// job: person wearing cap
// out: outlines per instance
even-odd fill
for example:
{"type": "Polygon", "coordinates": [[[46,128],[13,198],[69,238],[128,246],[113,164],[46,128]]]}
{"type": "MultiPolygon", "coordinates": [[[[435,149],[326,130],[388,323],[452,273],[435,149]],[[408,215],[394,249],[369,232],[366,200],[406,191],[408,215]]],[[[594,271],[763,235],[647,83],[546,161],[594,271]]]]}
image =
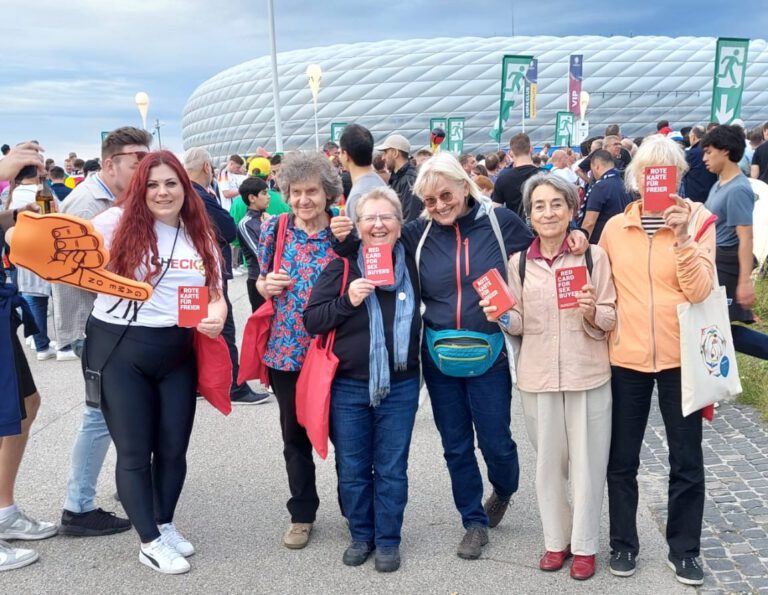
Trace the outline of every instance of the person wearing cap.
{"type": "MultiPolygon", "coordinates": [[[[272,170],[272,165],[270,159],[263,157],[255,157],[249,161],[248,170],[249,177],[256,177],[267,182],[272,170]]],[[[290,212],[290,208],[283,199],[279,191],[268,187],[267,191],[269,196],[269,203],[265,211],[267,215],[277,215],[290,212]]]]}
{"type": "Polygon", "coordinates": [[[417,168],[408,160],[411,147],[409,142],[404,136],[397,134],[392,134],[383,143],[374,149],[383,152],[386,167],[391,173],[388,185],[397,193],[402,205],[405,223],[416,219],[421,213],[421,205],[414,197],[412,190],[417,176],[417,168]]]}

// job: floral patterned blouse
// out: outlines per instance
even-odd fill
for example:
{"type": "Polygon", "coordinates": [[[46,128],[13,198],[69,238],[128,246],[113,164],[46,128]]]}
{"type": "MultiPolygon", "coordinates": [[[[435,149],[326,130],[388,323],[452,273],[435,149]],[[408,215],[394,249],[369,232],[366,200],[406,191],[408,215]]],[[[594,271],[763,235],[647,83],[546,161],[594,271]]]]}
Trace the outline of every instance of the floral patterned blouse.
{"type": "MultiPolygon", "coordinates": [[[[303,311],[308,302],[314,283],[326,265],[337,257],[332,248],[330,226],[310,236],[304,231],[294,226],[294,218],[290,214],[286,232],[282,268],[293,278],[293,283],[274,299],[275,314],[272,321],[270,336],[264,361],[268,367],[283,371],[299,371],[303,363],[311,338],[303,326],[303,311]]],[[[262,277],[273,270],[273,265],[278,218],[275,216],[268,219],[262,224],[257,256],[262,277]]]]}

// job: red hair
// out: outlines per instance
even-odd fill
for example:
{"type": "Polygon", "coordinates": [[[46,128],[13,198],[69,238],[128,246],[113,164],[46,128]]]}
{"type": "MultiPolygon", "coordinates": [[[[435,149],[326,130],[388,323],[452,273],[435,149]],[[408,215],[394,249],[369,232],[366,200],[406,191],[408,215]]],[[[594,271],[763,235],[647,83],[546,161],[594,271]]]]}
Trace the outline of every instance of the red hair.
{"type": "Polygon", "coordinates": [[[123,209],[123,214],[115,231],[110,250],[111,256],[108,268],[116,274],[134,279],[137,270],[142,266],[147,270],[142,281],[150,283],[160,275],[162,268],[158,252],[154,217],[146,203],[147,186],[151,170],[161,164],[171,168],[178,177],[183,188],[185,198],[180,213],[180,219],[187,235],[191,240],[198,254],[202,258],[207,286],[212,300],[219,297],[220,265],[223,259],[216,240],[216,234],[203,202],[192,186],[187,173],[174,154],[166,150],[159,150],[148,154],[139,164],[132,177],[128,188],[115,204],[123,209]]]}

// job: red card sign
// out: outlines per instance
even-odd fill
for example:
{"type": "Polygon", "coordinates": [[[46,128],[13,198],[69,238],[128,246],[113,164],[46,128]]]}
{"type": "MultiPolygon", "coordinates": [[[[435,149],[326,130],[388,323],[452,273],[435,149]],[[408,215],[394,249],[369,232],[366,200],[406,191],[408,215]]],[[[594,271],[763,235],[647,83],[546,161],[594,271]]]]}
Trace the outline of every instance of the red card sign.
{"type": "Polygon", "coordinates": [[[489,316],[495,320],[513,307],[516,301],[510,292],[507,283],[495,267],[474,281],[473,286],[481,299],[488,300],[492,306],[497,306],[497,311],[489,316]]]}
{"type": "Polygon", "coordinates": [[[208,313],[208,288],[196,286],[180,286],[178,289],[178,326],[194,328],[198,325],[201,320],[207,317],[208,313]]]}
{"type": "Polygon", "coordinates": [[[677,170],[675,166],[656,166],[644,168],[644,186],[643,213],[662,213],[669,207],[675,205],[675,200],[670,196],[677,193],[677,170]]]}
{"type": "Polygon", "coordinates": [[[392,253],[392,247],[388,244],[363,247],[364,270],[364,277],[376,286],[390,285],[394,285],[394,275],[392,253]]]}
{"type": "Polygon", "coordinates": [[[555,273],[557,291],[558,307],[560,309],[578,308],[578,303],[576,294],[581,292],[582,288],[587,282],[587,270],[586,266],[577,266],[573,267],[557,269],[555,273]]]}

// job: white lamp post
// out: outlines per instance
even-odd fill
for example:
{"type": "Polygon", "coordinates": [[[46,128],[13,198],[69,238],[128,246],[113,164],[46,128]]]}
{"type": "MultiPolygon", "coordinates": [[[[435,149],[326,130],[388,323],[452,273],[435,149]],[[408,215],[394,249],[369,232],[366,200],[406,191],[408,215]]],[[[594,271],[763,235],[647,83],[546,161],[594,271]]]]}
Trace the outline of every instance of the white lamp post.
{"type": "Polygon", "coordinates": [[[308,83],[313,97],[314,115],[315,132],[316,150],[319,151],[319,137],[317,113],[317,102],[322,74],[321,67],[316,64],[311,64],[307,67],[306,74],[308,79],[308,83]]]}
{"type": "Polygon", "coordinates": [[[146,130],[147,128],[147,118],[149,103],[149,96],[144,92],[138,92],[135,96],[135,102],[136,104],[142,119],[142,128],[146,130]]]}
{"type": "Polygon", "coordinates": [[[586,118],[586,114],[590,99],[589,93],[585,91],[581,91],[579,98],[579,105],[580,113],[578,127],[578,143],[581,143],[589,137],[589,123],[586,118]]]}

